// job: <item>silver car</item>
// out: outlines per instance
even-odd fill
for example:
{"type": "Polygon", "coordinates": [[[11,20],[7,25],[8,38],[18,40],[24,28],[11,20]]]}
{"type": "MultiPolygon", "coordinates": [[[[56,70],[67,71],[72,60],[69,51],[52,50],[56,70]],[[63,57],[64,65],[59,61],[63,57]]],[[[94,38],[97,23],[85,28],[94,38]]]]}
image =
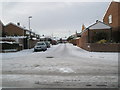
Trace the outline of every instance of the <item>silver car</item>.
{"type": "Polygon", "coordinates": [[[37,51],[46,51],[47,50],[47,46],[45,42],[37,42],[34,48],[35,53],[37,51]]]}

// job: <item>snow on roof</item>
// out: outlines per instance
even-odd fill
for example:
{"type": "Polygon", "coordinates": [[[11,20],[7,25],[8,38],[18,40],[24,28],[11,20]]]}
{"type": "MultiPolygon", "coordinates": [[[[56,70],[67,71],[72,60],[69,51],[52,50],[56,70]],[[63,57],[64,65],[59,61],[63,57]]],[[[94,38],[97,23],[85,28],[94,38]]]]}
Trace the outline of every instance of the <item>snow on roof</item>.
{"type": "Polygon", "coordinates": [[[33,40],[37,40],[37,38],[32,38],[33,40]]]}
{"type": "Polygon", "coordinates": [[[24,28],[11,22],[5,25],[6,26],[10,25],[10,24],[20,28],[24,30],[28,30],[24,28]]]}
{"type": "Polygon", "coordinates": [[[5,41],[0,41],[1,44],[4,43],[12,44],[17,42],[13,42],[5,41]]]}
{"type": "Polygon", "coordinates": [[[68,39],[64,37],[63,39],[62,37],[62,40],[66,40],[68,39]]]}
{"type": "Polygon", "coordinates": [[[91,25],[87,28],[85,28],[81,33],[82,36],[82,33],[86,32],[88,29],[110,29],[112,27],[100,21],[95,21],[97,22],[91,25]]]}
{"type": "Polygon", "coordinates": [[[88,27],[90,29],[109,29],[112,28],[108,25],[100,21],[97,21],[96,23],[88,27]]]}
{"type": "Polygon", "coordinates": [[[36,34],[36,33],[23,27],[19,25],[14,24],[14,23],[11,22],[7,24],[4,26],[13,25],[25,31],[27,31],[31,33],[36,34]]]}
{"type": "Polygon", "coordinates": [[[8,36],[6,37],[1,37],[4,38],[26,38],[28,36],[8,36]]]}
{"type": "Polygon", "coordinates": [[[47,37],[41,36],[40,39],[45,39],[47,37]]]}
{"type": "Polygon", "coordinates": [[[36,33],[34,32],[29,30],[19,25],[14,24],[14,23],[11,22],[6,25],[6,26],[10,25],[10,24],[22,29],[23,30],[33,33],[36,33]]]}
{"type": "Polygon", "coordinates": [[[74,38],[76,39],[80,39],[80,37],[76,37],[78,38],[74,38]]]}

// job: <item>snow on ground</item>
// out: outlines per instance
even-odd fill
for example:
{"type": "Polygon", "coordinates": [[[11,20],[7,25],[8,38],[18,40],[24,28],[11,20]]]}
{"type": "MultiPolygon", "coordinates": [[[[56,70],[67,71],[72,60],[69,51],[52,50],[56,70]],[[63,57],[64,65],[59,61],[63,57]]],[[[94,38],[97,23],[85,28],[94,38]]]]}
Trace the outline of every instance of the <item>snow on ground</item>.
{"type": "Polygon", "coordinates": [[[109,60],[115,60],[113,61],[118,60],[118,52],[90,52],[80,48],[76,46],[72,47],[74,46],[71,44],[69,44],[68,47],[71,51],[72,54],[76,56],[90,58],[97,58],[95,59],[99,58],[109,60]]]}
{"type": "MultiPolygon", "coordinates": [[[[116,52],[90,52],[80,48],[76,46],[71,45],[73,44],[68,44],[67,42],[67,48],[69,49],[70,53],[73,53],[71,54],[79,57],[94,58],[100,58],[108,60],[118,60],[118,53],[116,52]]],[[[27,49],[25,50],[19,51],[19,52],[5,53],[0,53],[0,57],[1,55],[3,59],[11,58],[25,56],[29,54],[34,54],[33,49],[27,49]]],[[[61,46],[59,45],[54,45],[56,46],[52,46],[52,48],[47,48],[49,49],[45,52],[44,53],[49,53],[50,50],[50,52],[54,51],[54,49],[59,48],[59,49],[58,51],[62,50],[61,49],[61,48],[64,49],[64,48],[61,47],[60,49],[59,47],[61,46]]],[[[38,52],[42,54],[43,54],[43,52],[38,52]]]]}
{"type": "MultiPolygon", "coordinates": [[[[47,52],[35,52],[34,51],[33,47],[32,49],[27,49],[16,52],[12,52],[4,53],[0,53],[0,55],[2,58],[3,59],[7,59],[11,58],[20,57],[28,55],[32,55],[36,53],[40,53],[43,54],[47,52]]],[[[52,48],[53,49],[49,48],[48,49],[47,51],[49,51],[51,49],[51,51],[55,49],[53,48],[56,48],[60,45],[55,45],[57,46],[51,46],[52,48]]]]}
{"type": "Polygon", "coordinates": [[[33,52],[33,49],[21,50],[23,51],[8,53],[0,53],[1,56],[2,54],[2,73],[3,73],[2,77],[3,83],[3,87],[14,87],[33,88],[67,88],[65,87],[72,88],[70,87],[76,88],[93,87],[91,88],[98,87],[117,87],[118,79],[118,53],[102,52],[89,52],[84,50],[80,48],[67,43],[68,44],[61,44],[55,45],[50,48],[48,48],[48,50],[44,52],[33,52]]]}

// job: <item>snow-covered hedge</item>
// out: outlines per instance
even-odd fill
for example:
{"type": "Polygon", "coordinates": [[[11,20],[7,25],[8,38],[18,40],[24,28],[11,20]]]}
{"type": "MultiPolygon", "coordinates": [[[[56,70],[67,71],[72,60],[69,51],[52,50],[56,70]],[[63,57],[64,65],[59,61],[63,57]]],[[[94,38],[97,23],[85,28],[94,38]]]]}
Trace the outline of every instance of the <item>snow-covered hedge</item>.
{"type": "Polygon", "coordinates": [[[2,49],[1,51],[9,50],[13,50],[13,49],[17,51],[21,50],[22,48],[18,43],[12,42],[2,42],[1,44],[0,42],[0,46],[2,46],[1,50],[2,49]]]}

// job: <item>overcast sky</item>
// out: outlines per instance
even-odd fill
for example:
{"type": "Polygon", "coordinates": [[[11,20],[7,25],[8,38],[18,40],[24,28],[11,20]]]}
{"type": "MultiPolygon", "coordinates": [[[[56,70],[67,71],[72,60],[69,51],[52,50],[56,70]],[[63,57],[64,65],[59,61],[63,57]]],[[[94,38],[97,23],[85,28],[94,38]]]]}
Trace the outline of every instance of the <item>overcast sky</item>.
{"type": "Polygon", "coordinates": [[[31,21],[31,29],[35,32],[41,35],[46,35],[51,36],[52,34],[55,36],[60,37],[64,37],[75,33],[77,29],[77,32],[81,32],[81,27],[83,23],[86,27],[94,23],[95,23],[96,20],[100,20],[102,21],[104,15],[110,3],[111,2],[3,2],[2,5],[2,21],[5,25],[10,22],[12,22],[16,24],[18,22],[20,22],[22,27],[25,26],[28,30],[28,17],[31,16],[32,16],[31,21]]]}

